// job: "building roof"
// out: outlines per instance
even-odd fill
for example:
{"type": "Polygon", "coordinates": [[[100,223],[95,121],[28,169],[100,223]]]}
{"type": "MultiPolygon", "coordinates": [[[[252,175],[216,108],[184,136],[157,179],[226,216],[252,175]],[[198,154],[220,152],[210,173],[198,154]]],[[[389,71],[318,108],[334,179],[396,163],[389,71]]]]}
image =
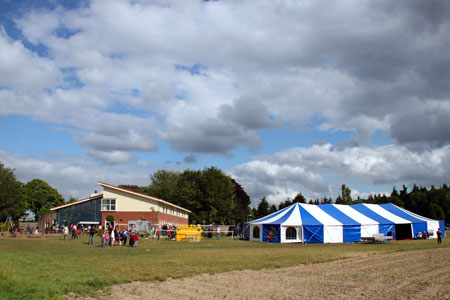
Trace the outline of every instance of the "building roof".
{"type": "MultiPolygon", "coordinates": [[[[136,192],[105,183],[101,182],[97,183],[102,186],[104,188],[106,187],[115,190],[124,192],[129,194],[138,196],[158,202],[177,209],[182,210],[188,213],[192,212],[191,211],[182,207],[176,205],[158,198],[147,195],[142,193],[136,192]]],[[[85,202],[103,197],[103,194],[99,194],[93,196],[76,201],[51,208],[52,211],[54,211],[67,207],[85,202]]]]}
{"type": "Polygon", "coordinates": [[[154,197],[141,193],[122,188],[116,186],[101,182],[99,182],[97,183],[103,187],[103,188],[107,187],[112,189],[124,192],[135,195],[152,200],[156,201],[175,208],[182,210],[186,212],[190,213],[191,211],[182,207],[176,205],[161,199],[154,197]]]}
{"type": "Polygon", "coordinates": [[[68,203],[58,206],[51,208],[52,211],[54,211],[67,207],[78,204],[103,197],[103,194],[99,194],[86,198],[82,199],[69,203],[68,203]]]}

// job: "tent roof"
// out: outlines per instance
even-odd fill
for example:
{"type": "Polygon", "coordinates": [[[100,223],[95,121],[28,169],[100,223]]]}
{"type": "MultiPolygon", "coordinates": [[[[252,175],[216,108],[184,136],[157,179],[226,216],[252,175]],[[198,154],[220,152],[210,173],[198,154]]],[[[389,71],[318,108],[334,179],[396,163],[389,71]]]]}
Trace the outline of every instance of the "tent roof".
{"type": "Polygon", "coordinates": [[[383,204],[367,204],[363,203],[351,205],[327,204],[318,205],[299,203],[295,203],[290,206],[262,218],[249,222],[251,224],[270,224],[288,226],[317,225],[366,225],[389,224],[403,224],[420,223],[433,220],[415,214],[397,206],[391,203],[383,204]]]}

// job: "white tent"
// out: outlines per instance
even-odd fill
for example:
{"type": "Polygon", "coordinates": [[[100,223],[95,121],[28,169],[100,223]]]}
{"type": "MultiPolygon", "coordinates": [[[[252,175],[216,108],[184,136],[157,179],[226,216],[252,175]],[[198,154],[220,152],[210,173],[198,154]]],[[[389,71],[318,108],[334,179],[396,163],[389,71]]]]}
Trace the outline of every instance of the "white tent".
{"type": "Polygon", "coordinates": [[[396,239],[411,239],[424,232],[428,233],[431,238],[437,238],[436,231],[440,227],[442,231],[442,236],[445,237],[444,221],[434,220],[420,216],[390,203],[384,204],[366,204],[342,205],[332,204],[316,205],[297,203],[262,218],[246,223],[245,227],[247,239],[253,241],[267,241],[267,235],[270,230],[272,237],[272,242],[291,243],[327,243],[360,242],[362,237],[371,237],[375,234],[391,235],[396,239]]]}

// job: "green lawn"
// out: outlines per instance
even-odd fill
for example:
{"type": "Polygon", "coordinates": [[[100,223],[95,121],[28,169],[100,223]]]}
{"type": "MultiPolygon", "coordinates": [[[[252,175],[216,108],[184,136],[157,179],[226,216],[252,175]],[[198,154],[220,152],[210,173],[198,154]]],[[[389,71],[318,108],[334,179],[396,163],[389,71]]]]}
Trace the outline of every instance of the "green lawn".
{"type": "MultiPolygon", "coordinates": [[[[381,244],[266,244],[255,242],[238,241],[223,238],[217,243],[213,240],[206,239],[199,243],[188,243],[169,241],[152,241],[141,239],[138,248],[120,247],[112,247],[102,248],[98,246],[99,239],[95,238],[97,245],[87,246],[87,237],[82,237],[78,240],[64,240],[58,237],[41,240],[0,239],[0,299],[60,299],[62,295],[71,292],[90,294],[114,284],[140,280],[162,280],[190,276],[202,273],[212,273],[243,269],[275,268],[307,263],[323,262],[358,255],[386,252],[433,248],[438,247],[436,240],[398,241],[381,244]]],[[[450,241],[444,238],[441,247],[450,247],[450,241]]]]}

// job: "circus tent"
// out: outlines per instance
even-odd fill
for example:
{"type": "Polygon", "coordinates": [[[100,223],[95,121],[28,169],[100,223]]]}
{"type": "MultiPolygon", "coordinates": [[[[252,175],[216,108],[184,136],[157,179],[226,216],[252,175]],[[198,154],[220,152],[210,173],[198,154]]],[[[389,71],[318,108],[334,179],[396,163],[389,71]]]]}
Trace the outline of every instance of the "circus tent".
{"type": "Polygon", "coordinates": [[[444,221],[433,220],[410,212],[391,203],[383,204],[367,204],[363,203],[351,205],[328,204],[318,205],[295,203],[290,206],[262,218],[246,223],[244,227],[246,240],[267,242],[268,233],[271,232],[272,242],[285,243],[331,243],[358,242],[365,238],[380,234],[391,236],[395,239],[412,239],[426,232],[430,238],[437,238],[437,229],[441,228],[443,237],[445,236],[444,221]]]}

